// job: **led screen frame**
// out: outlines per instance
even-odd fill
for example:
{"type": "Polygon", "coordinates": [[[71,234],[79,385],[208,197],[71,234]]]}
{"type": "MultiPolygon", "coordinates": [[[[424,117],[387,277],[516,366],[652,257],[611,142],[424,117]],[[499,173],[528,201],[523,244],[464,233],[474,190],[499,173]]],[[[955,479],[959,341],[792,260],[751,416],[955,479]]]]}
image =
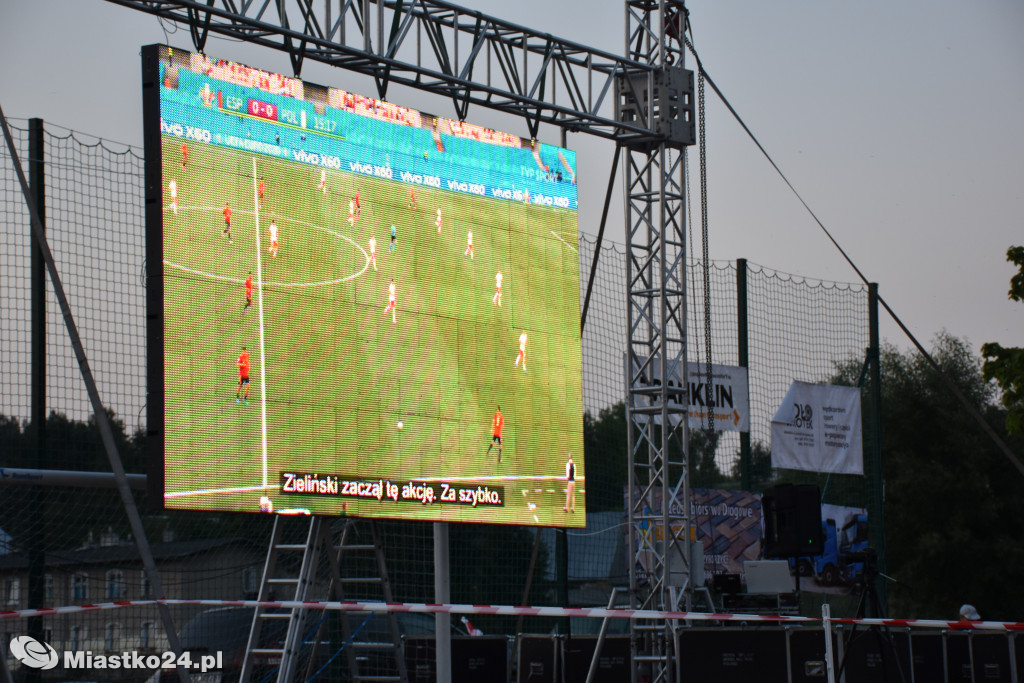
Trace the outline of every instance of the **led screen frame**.
{"type": "Polygon", "coordinates": [[[146,154],[150,425],[163,463],[161,496],[167,509],[338,515],[441,521],[579,527],[585,526],[577,207],[575,154],[569,150],[168,46],[143,47],[143,92],[146,154]]]}

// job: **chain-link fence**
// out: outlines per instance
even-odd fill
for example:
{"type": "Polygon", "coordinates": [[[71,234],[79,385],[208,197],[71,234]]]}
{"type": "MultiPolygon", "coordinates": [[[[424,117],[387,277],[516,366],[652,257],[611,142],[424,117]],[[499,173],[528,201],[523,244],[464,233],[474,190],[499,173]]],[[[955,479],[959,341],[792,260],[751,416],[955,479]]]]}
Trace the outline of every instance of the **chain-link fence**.
{"type": "MultiPolygon", "coordinates": [[[[112,417],[117,445],[128,472],[144,475],[153,463],[146,463],[146,307],[143,160],[139,150],[111,145],[77,133],[47,130],[41,137],[46,232],[104,405],[112,417]]],[[[524,604],[604,604],[612,586],[627,584],[624,493],[627,467],[624,374],[626,319],[625,252],[621,246],[603,246],[582,340],[588,511],[587,530],[564,533],[549,529],[463,525],[451,526],[451,600],[457,603],[524,604]]],[[[772,480],[768,448],[771,418],[793,380],[826,382],[843,368],[863,362],[868,340],[868,288],[812,281],[744,263],[690,261],[689,360],[739,365],[743,337],[748,351],[751,455],[748,474],[758,487],[772,480]],[[705,338],[704,290],[710,292],[710,345],[705,338]],[[740,331],[740,309],[745,307],[746,333],[740,331]]],[[[85,389],[50,283],[46,282],[45,371],[45,426],[40,435],[33,424],[31,249],[29,213],[5,145],[0,166],[0,214],[4,219],[0,262],[0,468],[111,472],[85,389]]],[[[111,486],[36,486],[23,480],[12,486],[9,479],[0,491],[0,609],[15,610],[42,605],[78,605],[107,600],[153,599],[118,492],[111,486]]],[[[272,522],[267,516],[159,511],[141,484],[134,492],[161,577],[164,597],[227,599],[256,597],[272,522]]],[[[162,651],[168,645],[154,607],[56,615],[44,618],[43,636],[58,649],[162,651]]],[[[381,522],[395,601],[433,601],[433,526],[425,523],[381,522]]],[[[740,433],[725,431],[693,485],[738,490],[742,478],[740,433]]],[[[805,476],[824,488],[826,502],[869,506],[866,478],[805,476]]],[[[487,633],[551,630],[554,622],[483,616],[473,624],[487,633]]],[[[598,248],[589,238],[580,237],[581,296],[598,248]]],[[[17,152],[26,170],[32,160],[28,127],[13,128],[17,152]]],[[[172,613],[179,627],[207,608],[178,605],[172,613]]],[[[24,631],[18,620],[0,621],[0,633],[7,637],[24,631]]]]}

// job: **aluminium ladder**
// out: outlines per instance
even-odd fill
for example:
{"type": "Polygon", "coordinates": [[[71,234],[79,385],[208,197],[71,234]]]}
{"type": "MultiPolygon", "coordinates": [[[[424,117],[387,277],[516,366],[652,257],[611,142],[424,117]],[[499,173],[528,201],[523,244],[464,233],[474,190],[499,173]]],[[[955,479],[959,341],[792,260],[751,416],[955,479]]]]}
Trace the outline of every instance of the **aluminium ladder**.
{"type": "MultiPolygon", "coordinates": [[[[372,597],[365,594],[357,597],[394,602],[380,536],[375,521],[361,522],[370,527],[372,543],[356,543],[358,533],[356,520],[345,518],[339,540],[335,545],[331,518],[316,516],[298,518],[278,515],[275,519],[258,596],[259,601],[294,600],[299,602],[315,600],[335,601],[343,599],[343,586],[348,585],[376,586],[380,593],[372,597]],[[342,576],[350,566],[358,564],[359,553],[372,553],[372,566],[376,572],[365,572],[366,576],[342,576]],[[327,559],[327,576],[317,579],[324,554],[327,559]]],[[[252,680],[258,668],[262,679],[274,674],[265,667],[277,660],[276,680],[280,683],[295,681],[301,659],[308,660],[303,680],[310,680],[318,671],[318,652],[329,614],[316,623],[309,610],[296,608],[287,610],[258,607],[254,613],[240,678],[243,682],[252,680]]],[[[341,612],[342,635],[351,681],[407,683],[408,677],[400,631],[394,612],[387,612],[391,641],[369,642],[354,639],[359,636],[349,627],[348,612],[341,612]],[[393,654],[396,674],[383,675],[360,671],[364,659],[356,654],[369,650],[388,651],[393,654]]],[[[360,618],[363,624],[370,618],[360,618]]]]}

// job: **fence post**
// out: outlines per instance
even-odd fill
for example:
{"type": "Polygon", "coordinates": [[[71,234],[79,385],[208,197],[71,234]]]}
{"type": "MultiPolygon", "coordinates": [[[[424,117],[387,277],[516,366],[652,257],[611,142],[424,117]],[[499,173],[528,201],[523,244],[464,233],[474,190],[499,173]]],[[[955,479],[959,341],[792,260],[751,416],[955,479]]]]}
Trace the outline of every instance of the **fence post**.
{"type": "MultiPolygon", "coordinates": [[[[41,470],[47,468],[46,439],[46,273],[42,250],[31,236],[30,228],[31,376],[30,439],[33,467],[41,470]]],[[[34,486],[31,495],[32,515],[31,532],[26,535],[28,561],[27,594],[29,608],[43,608],[45,599],[46,493],[42,486],[34,486]]],[[[29,184],[35,209],[43,222],[45,214],[44,121],[34,117],[29,122],[29,184]]],[[[28,619],[27,634],[38,640],[43,640],[43,618],[39,616],[28,619]]],[[[27,669],[25,681],[41,681],[41,669],[27,669]]]]}
{"type": "Polygon", "coordinates": [[[870,386],[871,404],[869,408],[873,427],[868,453],[869,501],[869,537],[877,555],[878,575],[875,580],[879,603],[883,615],[888,614],[886,575],[886,551],[884,531],[883,471],[882,452],[882,430],[880,352],[878,308],[879,299],[877,283],[870,283],[868,291],[869,297],[869,326],[870,386]]]}
{"type": "MultiPolygon", "coordinates": [[[[70,343],[74,352],[106,454],[115,475],[118,489],[135,538],[136,545],[157,596],[163,594],[160,579],[138,510],[130,489],[108,416],[100,398],[96,383],[89,365],[78,328],[75,323],[67,296],[44,232],[42,219],[36,211],[28,181],[22,167],[6,117],[0,107],[0,125],[25,202],[31,215],[32,235],[44,261],[62,316],[70,343]]],[[[180,679],[185,683],[189,683],[190,677],[187,667],[179,661],[182,651],[178,635],[166,604],[157,603],[170,646],[178,661],[176,668],[180,679]]]]}
{"type": "MultiPolygon", "coordinates": [[[[737,320],[738,362],[741,367],[748,368],[748,396],[749,394],[748,318],[747,297],[747,259],[739,258],[736,263],[737,276],[737,320]]],[[[740,432],[740,454],[741,490],[750,491],[753,485],[750,435],[749,431],[740,432]]]]}

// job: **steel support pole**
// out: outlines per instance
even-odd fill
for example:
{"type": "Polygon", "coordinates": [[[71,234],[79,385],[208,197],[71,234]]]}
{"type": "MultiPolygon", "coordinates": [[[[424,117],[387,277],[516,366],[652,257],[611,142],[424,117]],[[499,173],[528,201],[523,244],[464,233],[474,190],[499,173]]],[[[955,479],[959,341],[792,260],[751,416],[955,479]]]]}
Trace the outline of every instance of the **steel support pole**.
{"type": "Polygon", "coordinates": [[[869,342],[871,402],[870,411],[873,428],[869,451],[869,485],[870,489],[869,532],[872,546],[876,552],[878,570],[876,578],[876,589],[882,614],[888,614],[887,595],[887,585],[884,576],[887,572],[884,515],[884,472],[882,456],[882,402],[880,356],[880,340],[878,310],[878,283],[869,283],[869,342]]]}
{"type": "MultiPolygon", "coordinates": [[[[748,294],[747,285],[748,268],[746,259],[741,258],[736,261],[737,275],[737,322],[738,362],[740,367],[749,368],[748,294]]],[[[753,485],[751,444],[749,431],[742,431],[740,438],[741,491],[751,491],[753,485]]]]}
{"type": "MultiPolygon", "coordinates": [[[[102,442],[116,479],[117,485],[145,570],[151,581],[156,594],[163,595],[163,589],[138,509],[132,496],[124,468],[116,444],[108,416],[100,398],[70,306],[50,248],[46,239],[42,218],[31,201],[31,191],[16,150],[6,117],[0,108],[0,124],[22,192],[32,218],[32,232],[36,247],[41,253],[51,282],[93,411],[102,442]]],[[[182,651],[179,638],[168,608],[161,602],[157,607],[165,628],[169,646],[178,661],[182,651]]],[[[186,683],[190,680],[189,672],[180,662],[176,667],[179,678],[186,683]]]]}
{"type": "MultiPolygon", "coordinates": [[[[46,445],[46,312],[45,300],[46,278],[46,267],[42,251],[31,238],[30,284],[31,294],[31,446],[33,453],[33,466],[41,470],[47,468],[46,445]]],[[[32,489],[32,531],[27,535],[28,573],[28,608],[40,608],[45,604],[46,491],[37,486],[32,489]]],[[[29,183],[35,210],[40,219],[41,225],[45,225],[45,166],[44,121],[34,118],[29,121],[29,183]]],[[[43,641],[43,617],[34,617],[28,620],[27,635],[43,641]]],[[[41,680],[41,670],[27,668],[25,681],[32,683],[41,680]]]]}
{"type": "MultiPolygon", "coordinates": [[[[449,529],[447,523],[435,522],[433,526],[434,548],[434,601],[439,604],[450,604],[450,572],[449,529]]],[[[452,678],[451,657],[451,615],[447,612],[436,612],[435,617],[436,679],[438,683],[451,683],[452,678]]]]}

